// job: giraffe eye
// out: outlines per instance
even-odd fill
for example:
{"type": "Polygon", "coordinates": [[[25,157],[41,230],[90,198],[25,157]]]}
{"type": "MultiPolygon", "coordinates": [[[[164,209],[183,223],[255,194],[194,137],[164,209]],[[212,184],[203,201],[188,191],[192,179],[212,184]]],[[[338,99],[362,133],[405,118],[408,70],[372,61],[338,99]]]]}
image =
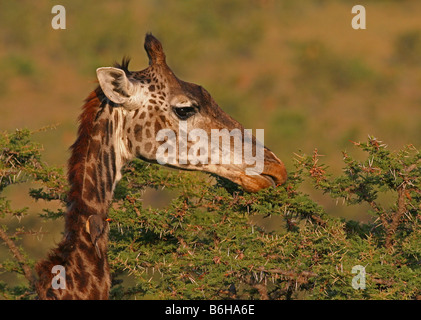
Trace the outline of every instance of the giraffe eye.
{"type": "Polygon", "coordinates": [[[188,106],[190,107],[173,107],[173,110],[174,112],[180,120],[185,120],[192,116],[196,113],[196,108],[194,107],[188,106]]]}

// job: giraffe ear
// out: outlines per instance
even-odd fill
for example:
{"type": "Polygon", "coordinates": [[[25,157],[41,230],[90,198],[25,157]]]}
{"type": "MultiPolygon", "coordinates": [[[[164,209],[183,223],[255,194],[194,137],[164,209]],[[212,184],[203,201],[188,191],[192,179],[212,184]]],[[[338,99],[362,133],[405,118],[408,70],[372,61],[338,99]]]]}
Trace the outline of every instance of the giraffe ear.
{"type": "Polygon", "coordinates": [[[117,104],[124,104],[129,102],[131,95],[134,90],[134,86],[127,77],[125,73],[122,69],[110,67],[104,67],[96,69],[99,84],[103,92],[109,100],[117,104]]]}

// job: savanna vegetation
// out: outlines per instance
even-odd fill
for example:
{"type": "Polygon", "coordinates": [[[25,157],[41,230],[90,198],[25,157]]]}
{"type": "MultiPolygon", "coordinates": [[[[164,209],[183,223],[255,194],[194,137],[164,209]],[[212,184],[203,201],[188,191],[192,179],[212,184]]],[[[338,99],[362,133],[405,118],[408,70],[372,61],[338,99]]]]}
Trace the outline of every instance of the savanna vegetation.
{"type": "Polygon", "coordinates": [[[418,14],[421,4],[414,1],[366,1],[367,30],[356,31],[350,27],[352,1],[215,1],[204,6],[198,1],[181,2],[153,1],[61,1],[67,11],[67,30],[51,29],[51,1],[5,1],[0,4],[0,62],[2,73],[0,85],[0,237],[0,292],[3,299],[31,299],[35,296],[26,279],[35,264],[61,237],[67,189],[66,170],[67,149],[75,139],[76,120],[81,102],[95,86],[95,69],[129,54],[133,57],[132,68],[141,70],[148,64],[141,45],[145,32],[152,31],[163,43],[170,65],[179,77],[205,86],[222,108],[249,128],[265,128],[265,142],[287,165],[289,179],[286,185],[249,194],[227,181],[201,173],[182,172],[136,161],[126,167],[110,212],[110,261],[113,272],[112,299],[172,298],[178,299],[419,299],[421,294],[420,164],[421,126],[421,27],[418,14]],[[358,274],[352,272],[354,266],[364,266],[366,273],[365,289],[354,289],[352,282],[358,274]]]}
{"type": "MultiPolygon", "coordinates": [[[[356,160],[351,154],[343,153],[344,166],[342,175],[335,177],[330,176],[316,149],[312,155],[295,155],[296,169],[290,173],[290,178],[285,186],[273,187],[254,194],[247,193],[231,182],[215,177],[216,182],[206,175],[165,169],[139,160],[126,167],[122,181],[118,185],[110,214],[111,226],[109,255],[113,278],[112,299],[146,298],[177,299],[292,299],[300,298],[321,299],[420,299],[421,277],[421,228],[419,219],[421,208],[421,154],[412,144],[397,152],[391,152],[377,139],[370,137],[367,142],[354,144],[367,154],[364,161],[356,160]],[[309,179],[314,186],[330,196],[351,205],[367,202],[374,222],[364,223],[329,216],[322,207],[299,189],[304,179],[309,179]],[[144,207],[142,199],[145,187],[175,191],[172,201],[161,208],[144,207]],[[363,266],[365,273],[364,279],[352,284],[355,266],[363,266]],[[277,228],[269,233],[262,224],[265,220],[278,222],[277,228]],[[381,194],[388,195],[389,201],[380,201],[381,194]],[[123,274],[128,274],[130,281],[123,282],[123,274]]],[[[30,190],[31,198],[59,202],[62,206],[57,210],[44,210],[42,217],[46,219],[62,219],[65,208],[67,187],[62,170],[48,166],[41,161],[39,146],[30,141],[30,132],[26,130],[1,136],[1,191],[7,186],[31,179],[41,185],[30,190]]],[[[15,258],[2,261],[1,272],[15,272],[30,278],[34,263],[14,242],[31,233],[33,237],[40,233],[20,227],[12,230],[4,225],[0,231],[0,236],[15,258]]],[[[9,286],[3,283],[0,288],[5,298],[31,298],[34,290],[26,285],[9,286]]],[[[2,218],[11,217],[23,218],[27,209],[13,210],[8,199],[1,197],[0,204],[2,218]]]]}

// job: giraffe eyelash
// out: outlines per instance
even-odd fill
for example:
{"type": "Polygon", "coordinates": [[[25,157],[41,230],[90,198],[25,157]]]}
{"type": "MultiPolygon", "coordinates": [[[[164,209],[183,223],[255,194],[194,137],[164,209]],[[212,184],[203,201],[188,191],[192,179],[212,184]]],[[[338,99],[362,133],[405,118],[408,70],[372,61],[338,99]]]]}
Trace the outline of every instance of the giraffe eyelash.
{"type": "Polygon", "coordinates": [[[197,107],[193,106],[184,106],[180,107],[172,106],[172,109],[173,111],[180,120],[186,120],[192,116],[197,113],[197,107]]]}

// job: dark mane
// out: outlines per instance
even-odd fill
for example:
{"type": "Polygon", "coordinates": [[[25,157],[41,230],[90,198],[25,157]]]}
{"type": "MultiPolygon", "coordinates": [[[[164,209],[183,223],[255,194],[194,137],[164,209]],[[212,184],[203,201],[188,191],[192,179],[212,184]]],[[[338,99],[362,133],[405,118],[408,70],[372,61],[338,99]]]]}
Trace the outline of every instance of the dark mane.
{"type": "Polygon", "coordinates": [[[92,133],[94,120],[104,101],[104,95],[100,87],[97,87],[88,97],[85,101],[79,120],[78,138],[70,148],[71,156],[68,162],[68,179],[70,186],[70,190],[67,199],[68,205],[72,204],[66,216],[66,231],[70,231],[70,227],[75,224],[68,220],[77,219],[79,215],[88,213],[81,200],[81,189],[83,182],[83,177],[85,160],[89,147],[89,141],[92,133]]]}
{"type": "Polygon", "coordinates": [[[128,69],[129,64],[131,59],[130,57],[124,56],[121,63],[116,62],[114,63],[114,67],[118,68],[123,70],[127,76],[130,75],[130,71],[128,69]]]}
{"type": "Polygon", "coordinates": [[[81,227],[81,216],[88,216],[92,213],[83,202],[81,197],[85,161],[89,148],[89,143],[94,127],[95,118],[103,107],[106,99],[99,85],[87,98],[82,108],[82,112],[79,118],[78,136],[75,142],[70,148],[71,156],[68,162],[68,180],[70,185],[70,189],[67,195],[67,202],[68,206],[65,218],[65,233],[64,237],[57,247],[50,251],[47,258],[38,262],[36,266],[36,270],[39,278],[36,284],[37,292],[44,294],[39,296],[40,299],[53,299],[56,297],[51,286],[51,281],[52,275],[51,270],[54,265],[61,265],[67,267],[71,254],[74,250],[75,237],[77,236],[77,232],[81,227]]]}

